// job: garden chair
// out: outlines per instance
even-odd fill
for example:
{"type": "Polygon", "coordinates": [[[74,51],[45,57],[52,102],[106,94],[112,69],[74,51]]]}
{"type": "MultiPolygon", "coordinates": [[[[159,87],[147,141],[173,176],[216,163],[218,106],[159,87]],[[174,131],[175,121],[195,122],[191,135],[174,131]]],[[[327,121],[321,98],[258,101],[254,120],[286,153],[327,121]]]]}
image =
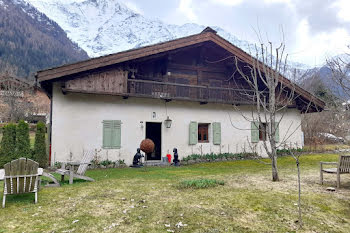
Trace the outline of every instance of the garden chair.
{"type": "Polygon", "coordinates": [[[320,162],[320,183],[323,184],[323,173],[336,174],[337,176],[337,188],[341,187],[340,186],[340,175],[343,174],[350,173],[350,155],[340,155],[339,157],[339,161],[337,162],[320,162]],[[324,168],[323,165],[337,165],[337,167],[329,168],[324,168]]]}
{"type": "Polygon", "coordinates": [[[4,190],[2,207],[5,208],[6,195],[11,195],[27,193],[35,193],[35,203],[37,203],[38,195],[38,187],[40,180],[38,171],[39,165],[38,163],[30,159],[23,158],[19,158],[8,163],[4,165],[4,172],[5,170],[4,179],[4,190]]]}
{"type": "Polygon", "coordinates": [[[69,175],[69,184],[73,184],[73,178],[76,178],[85,180],[90,181],[95,181],[92,178],[85,176],[85,173],[95,154],[94,150],[90,151],[84,151],[82,160],[79,162],[72,162],[62,163],[62,165],[61,169],[56,170],[55,173],[57,173],[61,175],[61,182],[65,181],[64,180],[65,175],[69,175]],[[79,166],[77,170],[78,171],[74,171],[74,166],[79,166]],[[68,167],[70,168],[66,169],[66,165],[70,166],[68,167]]]}

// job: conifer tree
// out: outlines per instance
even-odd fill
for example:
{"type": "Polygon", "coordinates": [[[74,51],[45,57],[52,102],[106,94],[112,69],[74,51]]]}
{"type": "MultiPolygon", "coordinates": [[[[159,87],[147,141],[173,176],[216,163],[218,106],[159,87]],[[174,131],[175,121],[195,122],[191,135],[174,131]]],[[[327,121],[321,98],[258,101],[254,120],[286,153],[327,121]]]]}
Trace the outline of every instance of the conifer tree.
{"type": "Polygon", "coordinates": [[[18,158],[22,157],[27,158],[31,158],[30,142],[29,135],[29,127],[27,123],[25,121],[21,120],[18,124],[17,126],[16,133],[16,157],[18,158]]]}
{"type": "Polygon", "coordinates": [[[37,125],[35,137],[34,152],[34,160],[39,163],[39,166],[42,167],[46,167],[48,162],[46,151],[45,134],[46,128],[45,124],[43,122],[39,122],[37,125]]]}
{"type": "Polygon", "coordinates": [[[3,135],[1,143],[0,154],[0,168],[2,168],[4,164],[5,164],[16,158],[16,152],[15,154],[16,148],[16,125],[11,123],[3,127],[3,135]]]}

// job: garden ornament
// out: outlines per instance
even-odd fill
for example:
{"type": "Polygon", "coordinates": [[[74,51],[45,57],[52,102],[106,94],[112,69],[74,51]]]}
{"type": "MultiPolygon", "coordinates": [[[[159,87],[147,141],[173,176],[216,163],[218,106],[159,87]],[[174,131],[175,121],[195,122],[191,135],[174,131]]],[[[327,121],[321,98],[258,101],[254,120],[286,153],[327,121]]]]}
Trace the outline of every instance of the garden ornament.
{"type": "Polygon", "coordinates": [[[180,166],[180,162],[178,158],[178,155],[177,148],[175,148],[173,149],[174,155],[174,159],[173,160],[174,166],[180,166]]]}

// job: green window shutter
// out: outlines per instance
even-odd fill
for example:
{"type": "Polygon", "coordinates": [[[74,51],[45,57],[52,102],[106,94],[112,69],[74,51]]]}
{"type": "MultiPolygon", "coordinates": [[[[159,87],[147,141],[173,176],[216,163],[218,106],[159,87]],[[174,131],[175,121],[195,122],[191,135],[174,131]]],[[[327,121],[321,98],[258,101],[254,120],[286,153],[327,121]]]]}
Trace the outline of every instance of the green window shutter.
{"type": "Polygon", "coordinates": [[[259,122],[251,122],[251,142],[255,143],[259,142],[259,122]]]}
{"type": "Polygon", "coordinates": [[[196,122],[190,122],[189,131],[189,144],[192,145],[196,145],[198,142],[198,123],[196,122]]]}
{"type": "Polygon", "coordinates": [[[117,121],[113,121],[112,139],[111,143],[111,148],[116,149],[122,148],[121,147],[121,121],[119,120],[115,120],[117,121]]]}
{"type": "Polygon", "coordinates": [[[103,120],[103,148],[109,148],[111,146],[112,136],[113,121],[109,121],[105,120],[104,122],[103,120]]]}
{"type": "Polygon", "coordinates": [[[215,122],[212,124],[213,128],[213,144],[216,145],[220,145],[221,143],[221,123],[219,122],[215,122]]]}
{"type": "Polygon", "coordinates": [[[275,122],[275,141],[278,142],[279,142],[279,123],[277,122],[275,122]]]}
{"type": "Polygon", "coordinates": [[[103,121],[103,148],[110,149],[117,149],[121,148],[121,121],[119,120],[107,120],[103,121]]]}

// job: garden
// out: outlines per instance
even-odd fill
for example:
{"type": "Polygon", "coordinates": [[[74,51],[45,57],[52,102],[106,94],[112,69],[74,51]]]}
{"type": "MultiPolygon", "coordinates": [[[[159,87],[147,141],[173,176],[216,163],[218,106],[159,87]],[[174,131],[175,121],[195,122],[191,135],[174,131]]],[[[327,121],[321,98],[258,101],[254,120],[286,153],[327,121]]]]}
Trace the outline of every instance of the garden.
{"type": "MultiPolygon", "coordinates": [[[[19,196],[8,196],[6,209],[0,209],[0,232],[297,232],[350,232],[350,180],[348,175],[342,175],[341,188],[333,192],[327,190],[327,186],[335,186],[335,175],[325,175],[325,185],[319,185],[319,161],[337,161],[338,154],[307,154],[300,157],[301,174],[303,227],[299,230],[297,204],[298,196],[295,160],[288,156],[279,157],[278,161],[281,181],[271,183],[271,168],[257,160],[228,160],[211,163],[205,162],[177,167],[160,167],[93,169],[87,171],[86,175],[93,178],[96,182],[88,182],[77,180],[71,186],[66,182],[56,188],[41,188],[37,205],[33,203],[32,193],[19,196]]],[[[3,193],[3,183],[0,181],[0,193],[3,193]]]]}

